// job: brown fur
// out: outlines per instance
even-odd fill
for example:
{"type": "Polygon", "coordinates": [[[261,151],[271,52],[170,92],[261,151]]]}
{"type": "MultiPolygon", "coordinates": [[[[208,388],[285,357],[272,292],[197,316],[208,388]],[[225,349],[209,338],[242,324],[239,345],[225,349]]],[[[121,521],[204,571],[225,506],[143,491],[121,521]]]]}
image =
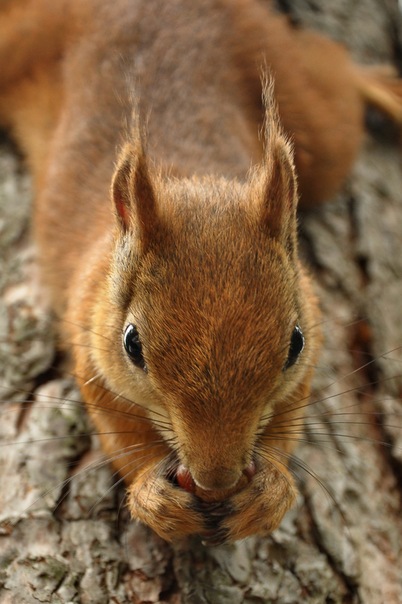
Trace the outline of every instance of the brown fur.
{"type": "Polygon", "coordinates": [[[286,20],[254,0],[209,0],[187,3],[182,0],[101,0],[77,1],[22,0],[4,4],[0,26],[0,118],[14,133],[26,154],[36,182],[35,232],[41,250],[44,275],[63,326],[62,335],[70,341],[76,374],[89,412],[101,436],[102,445],[127,483],[130,512],[169,541],[197,532],[213,542],[274,530],[295,499],[295,485],[287,466],[310,383],[319,342],[317,305],[307,276],[297,257],[296,222],[297,189],[292,150],[281,130],[269,86],[265,85],[265,101],[261,100],[261,66],[268,66],[275,80],[275,94],[281,120],[295,147],[295,165],[304,204],[325,200],[341,185],[357,152],[363,135],[362,115],[367,100],[400,121],[399,82],[356,67],[341,47],[313,33],[292,29],[286,20]],[[122,333],[129,322],[139,329],[148,373],[130,363],[122,344],[122,333]],[[284,370],[294,325],[300,324],[307,342],[298,362],[284,370]],[[193,494],[173,482],[179,463],[186,467],[197,488],[193,494]],[[262,145],[258,133],[265,114],[265,127],[262,145]]]}

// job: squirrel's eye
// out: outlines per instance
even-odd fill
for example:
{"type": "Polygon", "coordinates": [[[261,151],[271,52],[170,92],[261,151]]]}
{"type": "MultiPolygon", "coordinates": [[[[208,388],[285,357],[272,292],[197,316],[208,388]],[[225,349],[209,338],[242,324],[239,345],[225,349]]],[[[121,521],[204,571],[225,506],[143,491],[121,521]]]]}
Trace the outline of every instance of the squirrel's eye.
{"type": "Polygon", "coordinates": [[[136,326],[132,324],[129,324],[124,331],[123,340],[124,347],[128,355],[133,363],[138,367],[147,373],[147,367],[143,355],[142,350],[142,346],[136,326]]]}
{"type": "Polygon", "coordinates": [[[285,370],[294,365],[304,348],[305,340],[302,332],[299,326],[297,324],[293,331],[289,347],[288,356],[287,360],[284,366],[284,370],[285,370]]]}

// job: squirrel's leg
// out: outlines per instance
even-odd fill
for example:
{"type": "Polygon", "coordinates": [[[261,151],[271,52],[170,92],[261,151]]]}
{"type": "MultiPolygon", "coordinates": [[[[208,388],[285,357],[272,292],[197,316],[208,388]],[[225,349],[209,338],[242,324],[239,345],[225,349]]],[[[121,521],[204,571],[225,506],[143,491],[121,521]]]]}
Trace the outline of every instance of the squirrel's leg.
{"type": "Polygon", "coordinates": [[[0,12],[0,88],[3,89],[10,84],[26,76],[35,65],[49,62],[59,55],[64,41],[64,32],[68,18],[66,11],[68,5],[64,0],[60,0],[56,3],[51,0],[6,0],[1,3],[0,12]]]}
{"type": "Polygon", "coordinates": [[[364,116],[366,108],[369,104],[388,116],[400,127],[402,123],[402,80],[396,77],[392,70],[385,66],[364,67],[354,62],[347,50],[338,43],[310,30],[292,27],[283,17],[273,16],[277,39],[286,45],[281,53],[274,52],[267,48],[267,61],[275,75],[275,91],[282,123],[294,142],[296,167],[298,175],[302,206],[307,206],[326,201],[339,190],[351,169],[363,141],[365,123],[364,116]]]}
{"type": "Polygon", "coordinates": [[[0,9],[0,126],[8,130],[25,155],[29,166],[36,180],[41,173],[53,131],[59,115],[62,99],[60,60],[64,41],[63,9],[64,1],[53,3],[49,0],[16,0],[3,2],[0,9]]]}

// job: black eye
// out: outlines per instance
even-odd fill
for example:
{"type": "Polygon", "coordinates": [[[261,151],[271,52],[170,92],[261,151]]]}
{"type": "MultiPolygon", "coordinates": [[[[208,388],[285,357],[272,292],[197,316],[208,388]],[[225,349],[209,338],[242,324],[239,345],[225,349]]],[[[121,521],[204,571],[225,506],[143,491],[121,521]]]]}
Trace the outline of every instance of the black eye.
{"type": "Polygon", "coordinates": [[[131,360],[135,365],[141,369],[146,372],[147,368],[143,355],[142,350],[142,346],[136,326],[130,323],[126,328],[124,332],[123,339],[124,347],[127,353],[131,360]]]}
{"type": "Polygon", "coordinates": [[[294,365],[304,348],[305,342],[303,334],[299,326],[297,324],[293,331],[289,347],[288,356],[287,360],[285,364],[284,369],[285,370],[294,365]]]}

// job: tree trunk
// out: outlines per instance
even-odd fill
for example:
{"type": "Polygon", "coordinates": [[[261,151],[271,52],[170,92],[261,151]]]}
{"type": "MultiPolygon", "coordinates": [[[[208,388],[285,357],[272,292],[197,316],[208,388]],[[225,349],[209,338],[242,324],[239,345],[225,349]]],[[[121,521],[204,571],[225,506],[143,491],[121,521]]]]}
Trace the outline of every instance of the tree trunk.
{"type": "MultiPolygon", "coordinates": [[[[402,175],[397,135],[391,125],[372,112],[367,119],[370,133],[351,177],[335,201],[301,216],[301,252],[314,277],[323,312],[324,348],[316,371],[315,388],[293,465],[300,487],[299,505],[287,515],[281,527],[269,538],[253,538],[228,546],[205,548],[197,539],[185,545],[170,547],[146,528],[129,520],[121,487],[112,486],[117,479],[103,459],[63,360],[55,357],[49,321],[35,284],[35,251],[29,237],[29,180],[12,148],[4,142],[0,151],[0,371],[1,375],[0,440],[0,603],[129,603],[162,602],[190,604],[329,603],[402,603],[402,428],[400,395],[402,388],[402,175]]],[[[344,42],[361,63],[402,61],[401,21],[396,0],[297,0],[277,2],[282,10],[292,9],[293,18],[344,42]]]]}

